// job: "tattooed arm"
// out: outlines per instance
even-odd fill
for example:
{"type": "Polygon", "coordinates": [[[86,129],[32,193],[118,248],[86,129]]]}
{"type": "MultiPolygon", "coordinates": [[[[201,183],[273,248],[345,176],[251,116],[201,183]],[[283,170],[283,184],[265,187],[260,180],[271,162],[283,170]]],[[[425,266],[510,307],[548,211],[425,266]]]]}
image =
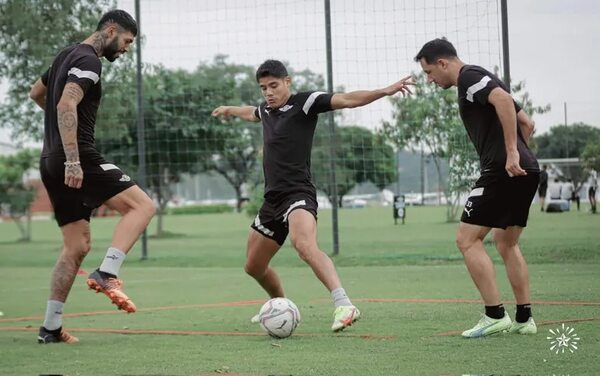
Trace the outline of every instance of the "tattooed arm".
{"type": "Polygon", "coordinates": [[[77,107],[84,95],[82,88],[77,84],[69,81],[65,86],[60,100],[57,106],[57,112],[58,126],[66,158],[65,167],[65,179],[64,184],[72,188],[80,188],[83,180],[83,172],[79,160],[79,155],[77,137],[78,120],[77,115],[77,107]]]}
{"type": "Polygon", "coordinates": [[[31,88],[30,93],[30,98],[43,110],[45,110],[46,104],[46,95],[47,89],[41,79],[38,79],[31,88]]]}

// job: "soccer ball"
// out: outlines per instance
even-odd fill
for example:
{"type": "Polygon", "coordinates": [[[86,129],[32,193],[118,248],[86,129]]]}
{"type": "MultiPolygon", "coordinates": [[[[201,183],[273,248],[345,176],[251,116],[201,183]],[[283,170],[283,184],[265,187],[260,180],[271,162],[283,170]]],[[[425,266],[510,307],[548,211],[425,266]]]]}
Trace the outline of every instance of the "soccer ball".
{"type": "Polygon", "coordinates": [[[261,308],[259,312],[259,321],[262,328],[272,337],[280,339],[288,337],[292,334],[300,322],[301,318],[300,313],[296,305],[290,300],[286,298],[273,298],[265,303],[261,308]]]}

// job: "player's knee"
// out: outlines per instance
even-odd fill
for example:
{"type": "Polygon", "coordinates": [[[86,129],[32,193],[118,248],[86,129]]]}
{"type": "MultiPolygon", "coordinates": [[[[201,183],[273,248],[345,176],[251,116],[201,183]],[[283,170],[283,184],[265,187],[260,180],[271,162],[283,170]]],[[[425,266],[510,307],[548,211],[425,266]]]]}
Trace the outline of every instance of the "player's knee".
{"type": "Polygon", "coordinates": [[[310,264],[312,260],[316,257],[318,250],[310,241],[303,240],[299,240],[292,243],[294,247],[297,251],[300,258],[304,261],[310,264]]]}
{"type": "Polygon", "coordinates": [[[69,242],[65,245],[65,249],[68,254],[77,259],[82,259],[88,254],[91,249],[91,242],[89,238],[83,238],[77,239],[69,242]]]}
{"type": "Polygon", "coordinates": [[[140,204],[139,209],[144,215],[147,219],[149,222],[155,214],[156,212],[156,206],[155,206],[153,201],[148,197],[140,204]]]}
{"type": "Polygon", "coordinates": [[[246,273],[254,278],[259,278],[263,276],[265,272],[266,269],[263,267],[253,263],[246,262],[244,266],[244,270],[246,273]]]}
{"type": "Polygon", "coordinates": [[[472,238],[461,233],[458,233],[455,240],[456,244],[458,248],[463,254],[469,250],[473,245],[474,244],[474,240],[472,238]]]}
{"type": "Polygon", "coordinates": [[[516,250],[517,243],[515,242],[507,241],[506,239],[498,238],[495,237],[494,240],[495,246],[499,253],[503,256],[510,254],[511,252],[515,252],[516,250]]]}

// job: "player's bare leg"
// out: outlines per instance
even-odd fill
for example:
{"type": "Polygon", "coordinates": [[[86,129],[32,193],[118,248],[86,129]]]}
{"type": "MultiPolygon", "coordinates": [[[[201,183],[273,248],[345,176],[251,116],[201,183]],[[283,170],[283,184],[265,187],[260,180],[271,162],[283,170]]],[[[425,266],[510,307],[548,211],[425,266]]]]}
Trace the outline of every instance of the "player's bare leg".
{"type": "Polygon", "coordinates": [[[137,186],[133,186],[116,195],[105,202],[108,207],[118,211],[122,216],[114,231],[112,243],[103,262],[99,268],[90,274],[86,284],[95,291],[105,293],[118,308],[131,313],[136,311],[136,306],[122,290],[123,282],[117,278],[120,268],[127,254],[148,224],[156,211],[153,201],[137,186]]]}
{"type": "Polygon", "coordinates": [[[500,300],[500,295],[496,283],[495,268],[483,245],[483,241],[486,235],[490,232],[491,228],[461,222],[458,231],[456,239],[457,245],[463,255],[465,263],[473,281],[478,289],[485,305],[485,309],[486,313],[483,317],[473,328],[466,330],[462,333],[462,337],[473,338],[485,336],[501,332],[509,329],[512,324],[510,317],[506,314],[500,300]]]}
{"type": "Polygon", "coordinates": [[[336,308],[334,314],[334,322],[331,329],[335,332],[341,331],[359,319],[360,315],[360,311],[352,304],[342,286],[338,275],[332,260],[324,252],[319,249],[317,242],[317,229],[315,217],[309,212],[303,209],[296,209],[291,212],[288,217],[291,238],[292,244],[297,251],[302,260],[306,262],[310,266],[317,277],[328,289],[331,293],[336,308]]]}
{"type": "Polygon", "coordinates": [[[251,229],[249,233],[247,244],[247,258],[244,268],[246,273],[253,277],[267,293],[271,298],[280,297],[284,297],[284,291],[280,280],[274,269],[269,266],[270,261],[280,248],[280,245],[274,240],[266,237],[251,229]]]}
{"type": "Polygon", "coordinates": [[[537,331],[536,325],[531,314],[529,279],[528,266],[521,252],[518,242],[523,229],[522,227],[514,226],[510,226],[506,230],[498,229],[494,229],[494,239],[497,250],[503,258],[508,278],[511,284],[514,295],[516,300],[517,308],[515,319],[510,331],[521,334],[535,334],[537,331]]]}
{"type": "Polygon", "coordinates": [[[47,305],[44,322],[39,331],[38,338],[38,343],[54,343],[58,342],[73,343],[79,342],[77,338],[72,336],[62,329],[62,320],[64,304],[72,287],[78,271],[83,260],[88,253],[91,247],[91,239],[89,222],[85,220],[80,220],[75,222],[69,223],[61,227],[61,231],[63,236],[63,248],[53,270],[51,278],[50,296],[47,305]]]}
{"type": "Polygon", "coordinates": [[[483,245],[483,241],[485,237],[491,229],[487,227],[469,224],[461,222],[457,233],[456,242],[459,249],[463,255],[465,263],[472,279],[478,289],[483,300],[486,306],[500,305],[500,295],[496,283],[495,268],[483,245]]]}

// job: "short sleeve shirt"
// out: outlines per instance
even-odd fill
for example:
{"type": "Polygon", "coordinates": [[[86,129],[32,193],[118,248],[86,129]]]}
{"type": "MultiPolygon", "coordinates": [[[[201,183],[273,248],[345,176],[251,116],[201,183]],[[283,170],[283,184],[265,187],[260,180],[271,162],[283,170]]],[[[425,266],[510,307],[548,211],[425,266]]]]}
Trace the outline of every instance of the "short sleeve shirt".
{"type": "MultiPolygon", "coordinates": [[[[468,134],[476,149],[480,158],[480,166],[482,174],[488,173],[497,174],[505,174],[506,152],[502,127],[494,106],[488,102],[488,96],[493,89],[499,87],[507,92],[510,92],[503,82],[495,75],[481,67],[473,65],[466,65],[461,68],[458,79],[458,94],[460,115],[468,134]]],[[[517,125],[517,147],[520,157],[520,165],[525,171],[539,172],[539,166],[535,157],[525,142],[519,127],[517,125]]],[[[521,110],[520,106],[514,101],[515,109],[517,113],[521,110]]]]}
{"type": "Polygon", "coordinates": [[[265,195],[277,192],[303,191],[316,192],[314,185],[311,179],[311,153],[314,134],[318,118],[318,114],[332,110],[331,103],[332,94],[314,91],[316,92],[303,92],[291,95],[286,104],[277,109],[269,108],[264,101],[256,109],[254,115],[262,121],[264,146],[263,151],[263,168],[265,179],[265,195]]]}
{"type": "Polygon", "coordinates": [[[57,112],[56,108],[62,96],[63,90],[67,83],[72,82],[80,86],[83,91],[84,96],[77,107],[77,115],[78,121],[77,138],[80,155],[90,151],[95,151],[95,137],[94,137],[96,117],[102,93],[100,80],[102,65],[92,46],[87,44],[77,44],[65,48],[56,56],[49,69],[40,78],[47,88],[44,136],[43,156],[64,156],[64,152],[58,126],[57,112]]]}

